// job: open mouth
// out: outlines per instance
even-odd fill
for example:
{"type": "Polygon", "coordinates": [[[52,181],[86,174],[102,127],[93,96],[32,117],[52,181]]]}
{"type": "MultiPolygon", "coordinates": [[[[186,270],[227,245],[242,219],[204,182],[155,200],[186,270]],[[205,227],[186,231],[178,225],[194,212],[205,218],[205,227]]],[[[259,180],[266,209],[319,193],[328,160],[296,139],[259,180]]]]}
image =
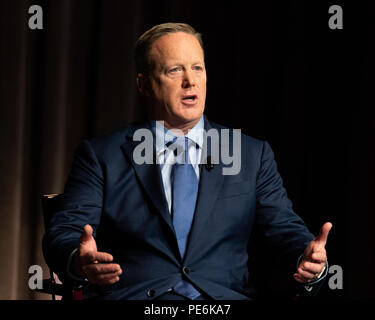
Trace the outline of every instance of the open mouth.
{"type": "Polygon", "coordinates": [[[182,102],[185,104],[192,104],[196,103],[197,99],[198,99],[197,95],[187,95],[182,98],[182,102]]]}

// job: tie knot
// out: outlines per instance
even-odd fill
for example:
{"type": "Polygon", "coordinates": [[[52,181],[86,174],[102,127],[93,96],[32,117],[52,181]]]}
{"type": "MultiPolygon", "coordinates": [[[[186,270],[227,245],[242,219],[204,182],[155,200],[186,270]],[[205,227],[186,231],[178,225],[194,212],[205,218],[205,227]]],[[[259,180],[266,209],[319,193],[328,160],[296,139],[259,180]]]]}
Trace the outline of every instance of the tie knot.
{"type": "Polygon", "coordinates": [[[189,138],[181,136],[182,137],[177,137],[175,138],[171,141],[166,144],[167,147],[173,150],[175,157],[176,163],[180,164],[189,163],[188,159],[189,159],[188,147],[189,145],[189,138]]]}

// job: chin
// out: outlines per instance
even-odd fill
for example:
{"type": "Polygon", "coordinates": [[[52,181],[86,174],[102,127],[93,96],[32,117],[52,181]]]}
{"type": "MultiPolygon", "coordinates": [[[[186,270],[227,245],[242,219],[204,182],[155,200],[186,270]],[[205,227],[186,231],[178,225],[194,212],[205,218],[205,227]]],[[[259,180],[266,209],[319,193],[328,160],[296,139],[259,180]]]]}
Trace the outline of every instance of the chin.
{"type": "Polygon", "coordinates": [[[197,123],[202,115],[202,113],[186,114],[185,112],[185,114],[178,116],[179,121],[178,122],[182,124],[193,122],[196,121],[197,123]]]}
{"type": "Polygon", "coordinates": [[[180,117],[178,118],[185,120],[186,122],[197,121],[199,120],[203,113],[203,112],[202,108],[190,108],[188,109],[184,108],[184,110],[182,110],[178,116],[180,117]]]}

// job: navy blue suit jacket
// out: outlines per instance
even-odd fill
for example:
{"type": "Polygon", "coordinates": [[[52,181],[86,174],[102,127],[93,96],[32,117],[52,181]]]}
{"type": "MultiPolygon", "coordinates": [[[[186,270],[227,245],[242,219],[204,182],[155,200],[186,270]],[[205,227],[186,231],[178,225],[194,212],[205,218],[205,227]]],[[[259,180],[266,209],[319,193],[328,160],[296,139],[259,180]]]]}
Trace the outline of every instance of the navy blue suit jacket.
{"type": "MultiPolygon", "coordinates": [[[[255,230],[261,233],[270,255],[290,269],[291,276],[295,270],[297,260],[313,237],[301,219],[294,213],[278,172],[273,153],[268,143],[245,135],[241,135],[241,172],[236,175],[222,175],[222,163],[217,164],[210,170],[201,165],[199,190],[194,219],[184,259],[181,259],[164,191],[159,164],[137,165],[132,156],[134,149],[139,142],[133,141],[133,134],[136,129],[148,127],[147,122],[129,126],[108,136],[83,141],[76,153],[63,196],[43,239],[43,250],[47,263],[63,280],[68,278],[66,272],[67,261],[72,251],[78,247],[84,224],[92,225],[99,250],[111,253],[123,271],[118,283],[111,285],[89,285],[85,290],[85,296],[107,299],[154,299],[176,284],[183,278],[191,282],[203,293],[214,299],[251,299],[253,282],[248,269],[248,241],[255,230]]],[[[215,128],[220,129],[225,128],[205,119],[205,129],[215,128]]]]}

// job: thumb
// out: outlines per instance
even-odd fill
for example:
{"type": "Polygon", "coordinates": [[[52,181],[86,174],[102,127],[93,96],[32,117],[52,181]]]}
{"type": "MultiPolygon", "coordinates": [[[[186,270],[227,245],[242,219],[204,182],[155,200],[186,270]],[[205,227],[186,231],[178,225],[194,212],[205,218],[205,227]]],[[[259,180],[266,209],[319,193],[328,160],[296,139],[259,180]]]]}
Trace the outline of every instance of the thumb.
{"type": "Polygon", "coordinates": [[[92,236],[93,232],[93,228],[88,224],[87,223],[84,227],[84,231],[81,236],[80,238],[80,242],[81,244],[85,242],[87,242],[93,238],[92,236]]]}
{"type": "Polygon", "coordinates": [[[319,234],[316,238],[315,240],[320,246],[324,247],[327,241],[328,235],[332,227],[332,223],[328,222],[326,222],[321,228],[319,234]]]}

